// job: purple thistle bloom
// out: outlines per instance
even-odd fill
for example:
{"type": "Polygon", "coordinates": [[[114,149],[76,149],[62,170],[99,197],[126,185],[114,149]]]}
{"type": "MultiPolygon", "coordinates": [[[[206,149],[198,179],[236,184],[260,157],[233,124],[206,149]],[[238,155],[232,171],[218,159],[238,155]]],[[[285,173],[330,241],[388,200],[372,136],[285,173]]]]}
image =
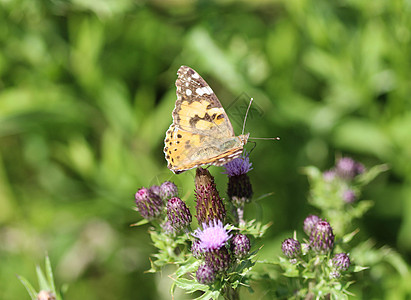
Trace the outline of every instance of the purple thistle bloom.
{"type": "Polygon", "coordinates": [[[301,254],[301,247],[300,242],[292,238],[287,238],[289,239],[284,240],[282,244],[282,251],[284,255],[288,258],[292,259],[295,258],[301,254]]]}
{"type": "Polygon", "coordinates": [[[333,170],[328,170],[323,173],[323,178],[326,182],[330,182],[333,181],[336,175],[336,172],[333,170]]]}
{"type": "Polygon", "coordinates": [[[203,229],[197,229],[193,234],[194,237],[198,238],[200,242],[199,245],[200,248],[205,251],[210,251],[218,249],[224,246],[231,237],[227,230],[227,225],[223,227],[223,223],[219,220],[214,220],[208,224],[203,223],[203,229]]]}
{"type": "Polygon", "coordinates": [[[350,180],[354,178],[356,176],[365,172],[365,167],[360,163],[359,163],[348,157],[342,157],[337,161],[336,166],[336,172],[338,176],[346,180],[350,180]]]}
{"type": "Polygon", "coordinates": [[[221,248],[205,252],[204,251],[203,257],[206,264],[211,267],[217,272],[224,272],[228,269],[230,265],[231,259],[230,255],[226,247],[221,247],[221,248]]]}
{"type": "Polygon", "coordinates": [[[233,160],[224,165],[226,171],[222,174],[226,174],[230,177],[242,175],[247,173],[253,169],[252,167],[252,163],[250,163],[248,155],[245,154],[233,160]]]}
{"type": "Polygon", "coordinates": [[[250,249],[250,241],[248,237],[246,235],[242,234],[237,234],[232,238],[231,243],[231,250],[234,256],[240,258],[240,259],[244,257],[249,253],[250,249]]]}
{"type": "Polygon", "coordinates": [[[227,194],[229,198],[236,208],[243,207],[245,203],[250,202],[253,194],[252,186],[248,175],[247,174],[252,168],[252,163],[249,162],[249,157],[246,155],[242,155],[244,156],[239,157],[224,165],[226,171],[223,173],[228,175],[229,179],[228,183],[227,194]]]}
{"type": "Polygon", "coordinates": [[[343,194],[342,199],[343,197],[344,202],[349,204],[354,202],[356,199],[356,195],[354,191],[350,189],[348,189],[344,191],[343,194]]]}
{"type": "Polygon", "coordinates": [[[339,177],[343,178],[344,179],[350,179],[354,178],[355,174],[355,161],[352,159],[348,157],[343,157],[339,159],[338,159],[336,163],[336,171],[339,177]]]}
{"type": "Polygon", "coordinates": [[[356,162],[355,171],[356,171],[356,175],[359,175],[365,172],[366,170],[366,169],[363,164],[362,164],[358,162],[356,162]]]}
{"type": "Polygon", "coordinates": [[[184,201],[177,197],[172,197],[174,198],[169,199],[166,206],[167,210],[167,217],[171,224],[171,226],[177,230],[183,229],[189,226],[192,220],[192,217],[190,212],[187,206],[184,201]]]}
{"type": "Polygon", "coordinates": [[[347,271],[351,263],[349,258],[347,254],[345,253],[338,253],[337,255],[336,253],[332,260],[332,263],[336,270],[341,271],[347,271]]]}
{"type": "Polygon", "coordinates": [[[163,201],[166,201],[171,198],[174,197],[178,196],[178,191],[177,187],[174,183],[169,181],[165,181],[165,182],[161,184],[160,189],[159,195],[163,201]]]}
{"type": "Polygon", "coordinates": [[[329,252],[333,249],[334,243],[334,236],[332,228],[328,222],[324,220],[321,220],[316,223],[311,232],[310,239],[310,244],[311,248],[316,252],[321,254],[325,254],[329,252]]]}
{"type": "Polygon", "coordinates": [[[310,215],[304,220],[304,224],[303,229],[305,233],[309,236],[310,236],[312,230],[315,225],[320,219],[318,216],[314,215],[310,215]]]}
{"type": "Polygon", "coordinates": [[[135,195],[135,202],[137,207],[137,211],[139,211],[143,218],[150,220],[154,219],[160,216],[163,210],[164,204],[160,197],[147,188],[140,188],[135,195]]]}
{"type": "Polygon", "coordinates": [[[207,284],[205,285],[211,284],[215,281],[216,275],[216,273],[213,268],[206,264],[201,264],[203,265],[200,265],[196,273],[196,277],[198,282],[202,284],[207,284]]]}

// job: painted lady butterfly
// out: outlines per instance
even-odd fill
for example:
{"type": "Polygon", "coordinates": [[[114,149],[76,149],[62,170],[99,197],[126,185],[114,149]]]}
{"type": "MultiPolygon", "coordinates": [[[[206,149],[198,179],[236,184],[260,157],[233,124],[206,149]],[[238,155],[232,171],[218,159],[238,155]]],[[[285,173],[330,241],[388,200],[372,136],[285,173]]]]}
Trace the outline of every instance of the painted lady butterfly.
{"type": "Polygon", "coordinates": [[[249,134],[235,136],[231,123],[219,100],[204,79],[194,70],[186,66],[181,66],[177,72],[178,76],[176,83],[177,91],[176,89],[177,98],[173,112],[173,122],[166,133],[164,151],[166,159],[168,163],[168,168],[176,174],[203,165],[213,165],[220,166],[240,156],[243,150],[243,147],[247,142],[249,134]]]}

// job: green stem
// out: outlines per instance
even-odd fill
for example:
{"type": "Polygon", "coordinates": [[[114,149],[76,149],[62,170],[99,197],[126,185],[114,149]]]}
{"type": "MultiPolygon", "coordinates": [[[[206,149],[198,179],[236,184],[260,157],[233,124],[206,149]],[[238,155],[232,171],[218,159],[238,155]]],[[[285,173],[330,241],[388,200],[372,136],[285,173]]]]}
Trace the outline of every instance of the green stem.
{"type": "Polygon", "coordinates": [[[238,291],[238,289],[233,289],[233,288],[229,286],[225,286],[223,293],[223,295],[224,299],[229,300],[238,300],[240,299],[238,291]]]}

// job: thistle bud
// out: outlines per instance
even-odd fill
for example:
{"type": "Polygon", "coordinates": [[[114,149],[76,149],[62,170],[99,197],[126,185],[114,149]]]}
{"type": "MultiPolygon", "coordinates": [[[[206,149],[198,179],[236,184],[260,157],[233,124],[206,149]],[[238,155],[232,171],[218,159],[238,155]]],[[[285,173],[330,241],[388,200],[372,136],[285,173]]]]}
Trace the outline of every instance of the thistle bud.
{"type": "Polygon", "coordinates": [[[216,220],[224,221],[226,214],[225,208],[217,190],[215,185],[214,180],[208,170],[201,168],[197,168],[196,172],[195,183],[196,211],[196,217],[199,224],[208,224],[216,220]]]}
{"type": "Polygon", "coordinates": [[[190,212],[187,206],[184,201],[177,197],[172,197],[174,198],[169,199],[166,206],[167,210],[167,217],[171,224],[171,226],[177,230],[183,229],[189,226],[192,220],[192,217],[190,212]]]}
{"type": "Polygon", "coordinates": [[[334,243],[334,236],[332,228],[328,222],[324,220],[321,220],[316,223],[311,232],[310,239],[310,243],[311,249],[320,254],[325,254],[329,252],[333,249],[334,243]]]}
{"type": "Polygon", "coordinates": [[[140,188],[135,195],[135,202],[137,207],[137,211],[139,211],[143,218],[150,220],[154,219],[160,216],[162,212],[164,205],[163,201],[154,193],[150,190],[146,188],[140,188]]]}
{"type": "Polygon", "coordinates": [[[152,192],[158,196],[160,196],[160,186],[156,185],[154,185],[149,188],[152,192]]]}
{"type": "Polygon", "coordinates": [[[341,271],[347,271],[350,265],[350,260],[347,254],[345,253],[338,253],[337,255],[336,253],[332,260],[332,263],[336,270],[341,271]]]}
{"type": "Polygon", "coordinates": [[[213,268],[216,272],[224,272],[228,269],[230,265],[231,259],[230,255],[226,247],[225,246],[218,249],[214,250],[207,251],[203,253],[203,257],[206,264],[213,268]]]}
{"type": "Polygon", "coordinates": [[[231,243],[231,250],[234,256],[240,259],[244,257],[249,253],[250,249],[250,241],[248,237],[246,235],[242,234],[237,234],[232,238],[231,243]]]}
{"type": "Polygon", "coordinates": [[[207,284],[205,285],[211,284],[215,281],[216,275],[216,274],[215,270],[206,264],[201,264],[198,269],[196,273],[196,277],[198,282],[202,284],[207,284]]]}
{"type": "Polygon", "coordinates": [[[310,215],[304,220],[304,224],[303,229],[305,233],[309,236],[310,236],[312,230],[315,225],[320,219],[318,216],[314,215],[310,215]]]}
{"type": "Polygon", "coordinates": [[[54,293],[50,291],[41,290],[37,295],[37,300],[56,300],[56,297],[54,293]]]}
{"type": "Polygon", "coordinates": [[[289,239],[284,240],[282,244],[282,251],[284,255],[288,258],[292,259],[297,257],[302,254],[301,249],[301,247],[300,242],[292,238],[287,238],[289,239]]]}
{"type": "Polygon", "coordinates": [[[165,201],[166,201],[171,198],[174,197],[178,196],[178,191],[177,187],[174,183],[169,181],[165,181],[165,182],[161,184],[159,194],[162,200],[165,201]]]}
{"type": "Polygon", "coordinates": [[[356,195],[354,191],[350,189],[348,189],[344,191],[342,197],[344,202],[348,204],[353,203],[356,199],[356,195]]]}

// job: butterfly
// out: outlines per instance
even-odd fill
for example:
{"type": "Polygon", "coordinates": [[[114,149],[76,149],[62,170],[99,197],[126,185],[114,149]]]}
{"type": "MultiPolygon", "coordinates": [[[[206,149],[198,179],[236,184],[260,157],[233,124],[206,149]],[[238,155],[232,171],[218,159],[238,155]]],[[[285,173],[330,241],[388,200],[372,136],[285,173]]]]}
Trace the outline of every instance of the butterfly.
{"type": "Polygon", "coordinates": [[[211,88],[201,76],[191,68],[186,66],[181,66],[177,72],[176,89],[177,98],[174,109],[172,113],[173,121],[166,133],[164,152],[170,170],[176,174],[183,172],[190,169],[204,165],[212,165],[221,166],[240,156],[249,137],[249,133],[236,136],[230,121],[223,107],[211,88]]]}

